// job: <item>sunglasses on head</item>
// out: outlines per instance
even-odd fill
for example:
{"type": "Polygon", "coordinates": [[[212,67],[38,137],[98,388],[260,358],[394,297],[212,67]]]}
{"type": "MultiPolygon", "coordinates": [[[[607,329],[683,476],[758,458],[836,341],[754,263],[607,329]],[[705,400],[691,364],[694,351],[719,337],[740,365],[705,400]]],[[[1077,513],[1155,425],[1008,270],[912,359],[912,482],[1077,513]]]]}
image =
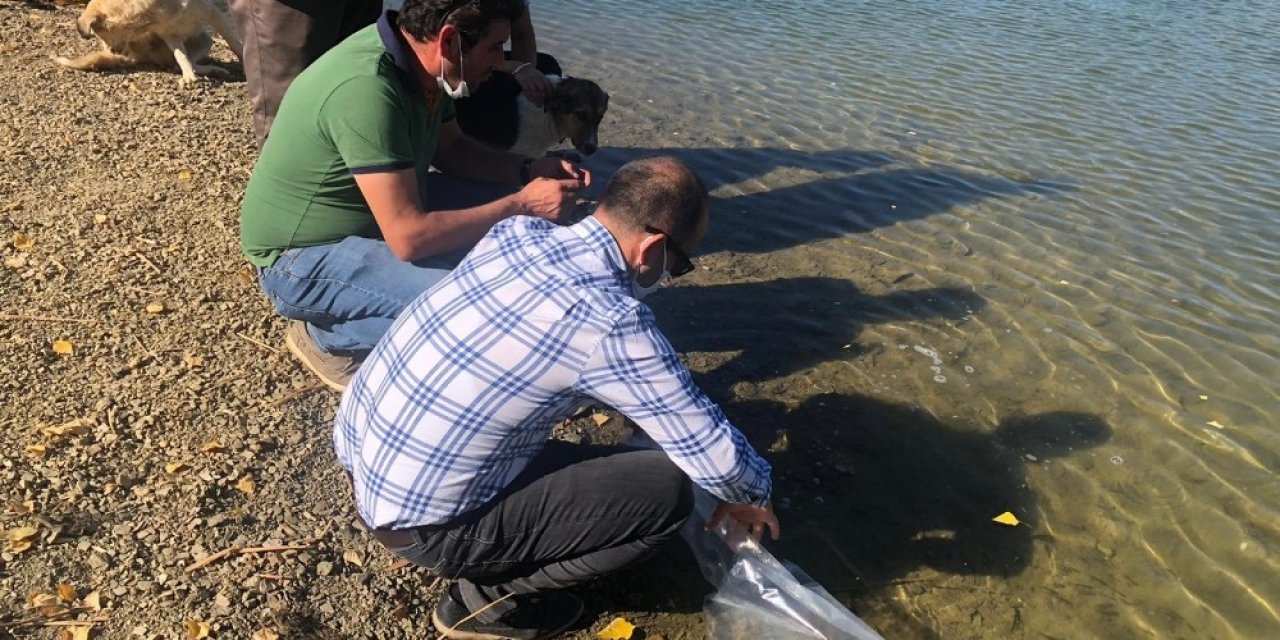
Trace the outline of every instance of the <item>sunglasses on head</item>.
{"type": "Polygon", "coordinates": [[[695,266],[689,256],[680,248],[679,244],[672,235],[660,229],[646,225],[644,228],[646,232],[653,234],[663,234],[667,238],[666,247],[670,252],[674,259],[669,272],[669,277],[676,278],[685,275],[693,270],[695,266]]]}

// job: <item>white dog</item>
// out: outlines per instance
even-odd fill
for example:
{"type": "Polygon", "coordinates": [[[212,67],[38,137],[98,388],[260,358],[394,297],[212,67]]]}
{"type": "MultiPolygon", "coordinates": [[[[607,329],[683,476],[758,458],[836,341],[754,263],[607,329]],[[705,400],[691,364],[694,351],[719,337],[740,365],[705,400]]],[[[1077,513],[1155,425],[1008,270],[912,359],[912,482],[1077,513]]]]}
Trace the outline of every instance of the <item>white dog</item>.
{"type": "Polygon", "coordinates": [[[78,70],[102,70],[145,63],[169,66],[176,62],[181,71],[183,84],[197,82],[197,74],[225,76],[226,70],[203,63],[212,45],[212,37],[208,31],[209,26],[225,40],[238,59],[242,59],[242,45],[228,17],[204,0],[91,0],[76,22],[78,32],[85,38],[96,36],[103,42],[104,49],[75,59],[52,57],[59,65],[78,70]]]}

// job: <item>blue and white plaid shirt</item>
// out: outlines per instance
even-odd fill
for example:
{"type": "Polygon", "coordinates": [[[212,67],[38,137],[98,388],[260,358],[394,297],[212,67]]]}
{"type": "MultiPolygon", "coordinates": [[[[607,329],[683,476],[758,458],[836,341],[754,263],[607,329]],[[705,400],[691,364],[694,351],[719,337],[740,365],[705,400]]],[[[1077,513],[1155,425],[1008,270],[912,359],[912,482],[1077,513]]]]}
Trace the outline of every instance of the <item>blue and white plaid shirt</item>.
{"type": "Polygon", "coordinates": [[[770,468],[714,403],[696,387],[668,341],[658,331],[652,311],[631,296],[630,277],[620,249],[609,231],[592,216],[565,228],[533,217],[517,216],[497,224],[450,275],[404,310],[359,370],[340,401],[333,441],[339,462],[352,474],[359,515],[372,527],[394,529],[441,523],[487,502],[515,478],[544,446],[552,428],[586,395],[618,409],[639,425],[697,484],[730,502],[763,504],[771,494],[770,468]]]}

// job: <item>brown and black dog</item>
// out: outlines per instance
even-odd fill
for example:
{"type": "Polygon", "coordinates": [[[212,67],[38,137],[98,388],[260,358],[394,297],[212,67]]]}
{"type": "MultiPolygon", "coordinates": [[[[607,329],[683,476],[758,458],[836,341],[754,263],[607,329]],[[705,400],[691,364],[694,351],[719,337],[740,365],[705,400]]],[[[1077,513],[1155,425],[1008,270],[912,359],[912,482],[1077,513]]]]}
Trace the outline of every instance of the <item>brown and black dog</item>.
{"type": "Polygon", "coordinates": [[[104,49],[75,59],[53,56],[53,60],[63,66],[78,70],[95,71],[141,64],[153,64],[171,67],[176,62],[182,74],[182,83],[187,84],[197,81],[197,75],[226,75],[225,69],[203,63],[213,43],[208,27],[212,27],[227,43],[238,59],[242,59],[242,45],[229,18],[205,0],[91,0],[76,22],[77,30],[85,39],[96,36],[102,41],[104,49]]]}
{"type": "Polygon", "coordinates": [[[568,138],[579,153],[589,156],[598,149],[598,128],[608,108],[609,95],[596,83],[585,79],[547,75],[554,87],[540,108],[521,95],[519,85],[508,73],[493,73],[471,97],[458,100],[456,106],[459,126],[468,136],[494,148],[530,158],[542,157],[550,148],[568,138]]]}

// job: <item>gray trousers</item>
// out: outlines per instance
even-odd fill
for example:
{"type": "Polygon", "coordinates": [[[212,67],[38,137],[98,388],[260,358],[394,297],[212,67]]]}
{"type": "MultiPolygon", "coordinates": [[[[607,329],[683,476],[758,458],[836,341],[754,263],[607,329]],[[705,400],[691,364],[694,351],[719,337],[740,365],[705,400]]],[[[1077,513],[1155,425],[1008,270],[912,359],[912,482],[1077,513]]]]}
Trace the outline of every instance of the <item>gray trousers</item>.
{"type": "Polygon", "coordinates": [[[356,31],[375,22],[382,10],[382,0],[230,0],[230,7],[233,19],[243,43],[243,64],[252,106],[256,141],[261,148],[287,88],[296,76],[325,52],[356,31]]]}
{"type": "Polygon", "coordinates": [[[414,529],[418,541],[390,551],[443,577],[457,579],[466,608],[475,611],[497,602],[476,618],[491,623],[516,605],[504,597],[566,588],[613,573],[645,557],[676,536],[692,510],[691,481],[662,451],[620,446],[578,445],[553,440],[536,456],[514,482],[486,504],[443,524],[414,529]]]}

